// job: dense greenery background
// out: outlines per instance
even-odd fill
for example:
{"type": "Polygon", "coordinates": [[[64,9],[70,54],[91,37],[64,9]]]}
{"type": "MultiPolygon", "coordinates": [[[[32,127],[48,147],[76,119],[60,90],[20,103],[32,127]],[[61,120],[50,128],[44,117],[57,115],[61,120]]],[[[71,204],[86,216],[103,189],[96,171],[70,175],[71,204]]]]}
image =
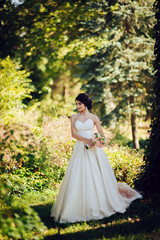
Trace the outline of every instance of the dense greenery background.
{"type": "MultiPolygon", "coordinates": [[[[55,197],[73,149],[74,141],[70,136],[69,118],[75,111],[74,99],[79,92],[88,92],[94,103],[92,112],[98,114],[102,122],[107,140],[106,151],[118,181],[123,181],[142,190],[145,198],[150,202],[153,197],[159,195],[159,166],[160,152],[159,148],[160,136],[159,111],[160,105],[159,72],[160,6],[158,1],[145,0],[120,0],[78,1],[28,0],[16,7],[10,0],[2,0],[0,6],[0,117],[0,171],[1,175],[0,196],[0,239],[40,239],[51,234],[47,228],[48,226],[32,208],[38,204],[37,198],[41,199],[41,205],[51,203],[55,197]],[[151,120],[150,137],[148,132],[150,122],[151,120]]],[[[145,239],[145,233],[140,234],[141,239],[145,239]]],[[[137,215],[133,221],[139,221],[137,215]]],[[[126,221],[125,216],[122,222],[126,221]]]]}

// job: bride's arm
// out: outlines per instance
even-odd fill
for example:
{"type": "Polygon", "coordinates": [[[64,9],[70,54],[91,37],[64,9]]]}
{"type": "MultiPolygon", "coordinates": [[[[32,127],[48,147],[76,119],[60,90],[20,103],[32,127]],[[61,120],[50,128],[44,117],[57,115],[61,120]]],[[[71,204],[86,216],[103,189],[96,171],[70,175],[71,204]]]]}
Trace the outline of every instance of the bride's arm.
{"type": "Polygon", "coordinates": [[[99,133],[105,137],[104,134],[101,124],[101,123],[98,117],[95,115],[94,122],[99,133]]]}
{"type": "Polygon", "coordinates": [[[71,131],[72,137],[78,140],[85,142],[85,144],[87,144],[91,146],[94,145],[92,141],[92,140],[89,139],[81,136],[78,134],[75,128],[75,117],[73,114],[71,117],[71,131]]]}

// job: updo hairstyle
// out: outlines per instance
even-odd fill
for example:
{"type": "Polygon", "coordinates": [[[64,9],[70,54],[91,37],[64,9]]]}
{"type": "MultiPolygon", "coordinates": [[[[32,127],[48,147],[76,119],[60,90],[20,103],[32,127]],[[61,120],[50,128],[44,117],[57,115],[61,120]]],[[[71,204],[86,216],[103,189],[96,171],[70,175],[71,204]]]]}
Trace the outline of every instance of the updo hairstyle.
{"type": "Polygon", "coordinates": [[[92,101],[86,93],[80,93],[76,98],[75,100],[77,100],[83,103],[88,109],[89,111],[92,107],[92,101]]]}

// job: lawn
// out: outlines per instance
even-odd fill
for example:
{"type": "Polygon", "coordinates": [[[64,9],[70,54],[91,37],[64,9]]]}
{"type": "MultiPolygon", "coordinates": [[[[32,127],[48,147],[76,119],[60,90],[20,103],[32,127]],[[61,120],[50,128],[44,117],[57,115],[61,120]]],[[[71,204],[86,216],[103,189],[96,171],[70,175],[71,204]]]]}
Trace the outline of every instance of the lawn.
{"type": "Polygon", "coordinates": [[[58,191],[54,192],[50,189],[44,190],[46,191],[26,194],[22,197],[16,197],[16,202],[23,205],[24,203],[29,205],[36,211],[47,228],[47,229],[42,235],[45,240],[64,239],[73,240],[80,239],[92,239],[99,240],[97,239],[110,240],[160,240],[160,210],[159,199],[155,198],[146,200],[137,200],[133,202],[124,214],[120,214],[118,213],[108,218],[105,218],[101,220],[95,220],[86,222],[82,222],[69,224],[59,224],[54,222],[50,215],[50,209],[58,191]]]}

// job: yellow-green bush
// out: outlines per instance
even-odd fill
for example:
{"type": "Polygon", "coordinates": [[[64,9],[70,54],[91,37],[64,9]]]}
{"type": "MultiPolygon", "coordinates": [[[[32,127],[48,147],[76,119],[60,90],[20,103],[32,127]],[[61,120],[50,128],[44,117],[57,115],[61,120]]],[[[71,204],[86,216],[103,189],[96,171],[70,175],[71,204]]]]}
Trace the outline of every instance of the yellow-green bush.
{"type": "Polygon", "coordinates": [[[18,118],[18,114],[19,115],[23,114],[23,109],[25,105],[22,102],[23,98],[30,97],[31,89],[28,84],[32,81],[28,78],[29,74],[28,72],[27,74],[25,70],[19,70],[20,66],[11,60],[9,56],[5,59],[0,59],[0,115],[2,120],[8,122],[11,116],[14,117],[18,118]]]}
{"type": "Polygon", "coordinates": [[[135,151],[128,148],[116,148],[118,149],[105,150],[110,161],[112,167],[117,179],[117,181],[124,182],[134,187],[134,181],[136,178],[137,174],[139,174],[141,170],[141,167],[143,163],[143,154],[135,151]]]}

